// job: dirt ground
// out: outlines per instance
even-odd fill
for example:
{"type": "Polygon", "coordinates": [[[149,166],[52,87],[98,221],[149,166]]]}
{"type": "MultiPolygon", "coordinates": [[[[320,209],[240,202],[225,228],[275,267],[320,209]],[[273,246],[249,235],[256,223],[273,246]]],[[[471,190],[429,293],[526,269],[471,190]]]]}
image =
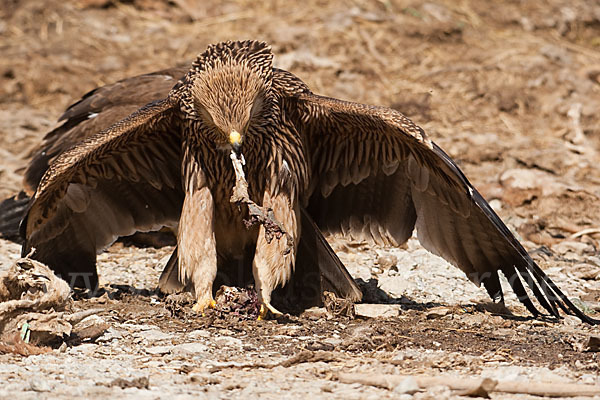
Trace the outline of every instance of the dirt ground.
{"type": "MultiPolygon", "coordinates": [[[[309,1],[294,3],[281,0],[212,2],[143,0],[4,0],[0,9],[0,199],[17,192],[28,155],[66,107],[92,88],[133,75],[190,62],[207,44],[230,39],[262,39],[272,44],[276,65],[297,74],[318,94],[397,108],[423,127],[456,161],[552,279],[593,316],[600,308],[600,114],[600,5],[595,1],[569,0],[484,2],[476,0],[309,1]]],[[[296,397],[441,399],[462,397],[441,385],[414,394],[400,386],[391,389],[338,381],[339,372],[443,376],[453,380],[475,377],[542,382],[599,384],[600,360],[597,352],[584,351],[588,338],[600,331],[569,317],[559,322],[505,318],[495,315],[483,290],[475,287],[457,270],[424,251],[413,238],[404,249],[390,249],[336,240],[332,244],[355,278],[360,279],[369,294],[356,319],[328,315],[321,309],[277,321],[257,321],[211,312],[204,316],[194,315],[186,302],[174,303],[153,292],[171,249],[140,249],[118,243],[98,257],[104,296],[76,299],[73,309],[100,307],[110,329],[96,341],[70,345],[38,356],[0,355],[0,398],[164,398],[296,397]]],[[[0,270],[6,269],[19,254],[20,246],[0,239],[0,270]]],[[[510,295],[507,304],[517,315],[527,313],[510,295]]],[[[492,398],[527,398],[532,396],[491,393],[492,398]]]]}

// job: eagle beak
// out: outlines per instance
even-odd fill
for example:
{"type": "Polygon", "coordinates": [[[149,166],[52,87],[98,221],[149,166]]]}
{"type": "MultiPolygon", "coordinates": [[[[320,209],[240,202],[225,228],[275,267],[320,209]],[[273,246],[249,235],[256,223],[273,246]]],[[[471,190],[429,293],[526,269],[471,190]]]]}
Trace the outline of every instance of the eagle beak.
{"type": "Polygon", "coordinates": [[[235,130],[232,130],[229,135],[229,141],[235,153],[239,155],[240,149],[241,151],[242,138],[241,134],[235,130]]]}

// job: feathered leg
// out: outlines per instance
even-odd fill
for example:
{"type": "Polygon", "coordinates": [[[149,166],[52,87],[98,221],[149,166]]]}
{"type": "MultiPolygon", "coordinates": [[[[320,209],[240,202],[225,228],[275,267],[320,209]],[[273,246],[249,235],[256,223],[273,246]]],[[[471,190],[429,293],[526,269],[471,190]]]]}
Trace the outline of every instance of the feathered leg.
{"type": "Polygon", "coordinates": [[[292,203],[288,195],[283,193],[273,196],[266,190],[263,200],[263,207],[268,207],[273,210],[274,218],[279,221],[288,235],[284,235],[280,238],[274,238],[269,242],[265,235],[265,225],[260,226],[253,266],[253,272],[258,298],[261,303],[261,310],[259,319],[263,319],[269,311],[276,315],[281,313],[270,304],[272,291],[279,285],[284,285],[290,280],[295,261],[300,234],[300,209],[298,205],[292,203]]]}
{"type": "Polygon", "coordinates": [[[183,205],[178,234],[178,262],[179,276],[184,286],[191,283],[197,303],[193,306],[194,311],[202,311],[208,307],[213,307],[212,287],[217,271],[217,255],[213,222],[214,218],[214,201],[209,188],[204,187],[187,192],[183,205]]]}

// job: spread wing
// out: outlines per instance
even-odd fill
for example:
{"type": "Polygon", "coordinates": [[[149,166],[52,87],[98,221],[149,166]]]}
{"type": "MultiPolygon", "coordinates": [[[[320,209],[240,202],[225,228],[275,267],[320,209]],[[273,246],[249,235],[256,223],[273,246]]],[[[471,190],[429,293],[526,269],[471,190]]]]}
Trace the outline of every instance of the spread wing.
{"type": "Polygon", "coordinates": [[[534,316],[540,314],[525,290],[524,281],[542,306],[552,315],[558,316],[558,307],[591,323],[596,322],[581,312],[543,272],[478,192],[469,182],[452,159],[434,143],[428,139],[422,129],[401,114],[391,109],[347,102],[315,95],[303,88],[287,99],[287,110],[292,115],[299,130],[304,135],[312,166],[312,187],[309,211],[321,229],[329,233],[341,233],[352,237],[372,240],[378,243],[398,245],[405,242],[416,227],[419,240],[426,249],[444,258],[465,272],[474,283],[483,285],[494,300],[504,301],[498,271],[502,271],[520,300],[534,316]]]}
{"type": "Polygon", "coordinates": [[[59,155],[90,136],[108,127],[126,117],[146,104],[165,98],[170,90],[187,71],[187,67],[168,69],[125,79],[112,84],[97,88],[84,95],[79,101],[69,106],[58,121],[65,121],[58,127],[46,134],[41,145],[30,154],[31,160],[26,169],[23,182],[24,190],[28,195],[32,195],[51,162],[59,155]]]}
{"type": "Polygon", "coordinates": [[[137,231],[149,231],[177,223],[183,199],[183,191],[181,187],[181,145],[180,130],[171,98],[167,98],[142,107],[126,118],[103,131],[89,137],[75,147],[59,155],[50,166],[39,183],[28,212],[21,225],[26,242],[23,247],[23,255],[35,248],[33,257],[49,265],[69,282],[77,286],[95,286],[97,278],[95,274],[95,255],[118,237],[131,234],[137,231]]]}
{"type": "Polygon", "coordinates": [[[51,162],[60,154],[68,150],[88,137],[108,127],[126,117],[146,104],[166,97],[170,90],[187,71],[185,67],[167,69],[147,74],[124,79],[118,82],[97,88],[84,95],[79,101],[69,106],[59,120],[64,122],[59,126],[46,134],[41,144],[33,151],[29,155],[30,160],[25,171],[23,182],[23,189],[19,194],[0,203],[0,237],[8,238],[12,240],[21,241],[19,234],[19,224],[26,212],[30,199],[51,162]]]}

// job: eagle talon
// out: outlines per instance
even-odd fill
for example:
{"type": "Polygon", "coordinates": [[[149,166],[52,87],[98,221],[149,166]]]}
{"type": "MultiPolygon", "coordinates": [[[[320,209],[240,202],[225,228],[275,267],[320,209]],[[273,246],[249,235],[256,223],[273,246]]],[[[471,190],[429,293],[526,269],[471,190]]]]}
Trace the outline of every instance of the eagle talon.
{"type": "Polygon", "coordinates": [[[258,321],[265,320],[269,314],[269,313],[276,318],[283,315],[283,314],[270,304],[266,303],[262,303],[260,307],[259,315],[257,319],[258,321]]]}
{"type": "Polygon", "coordinates": [[[204,312],[207,308],[214,309],[215,309],[216,305],[216,301],[213,299],[211,299],[207,302],[202,302],[198,301],[193,305],[192,310],[197,313],[201,313],[204,317],[204,312]]]}

